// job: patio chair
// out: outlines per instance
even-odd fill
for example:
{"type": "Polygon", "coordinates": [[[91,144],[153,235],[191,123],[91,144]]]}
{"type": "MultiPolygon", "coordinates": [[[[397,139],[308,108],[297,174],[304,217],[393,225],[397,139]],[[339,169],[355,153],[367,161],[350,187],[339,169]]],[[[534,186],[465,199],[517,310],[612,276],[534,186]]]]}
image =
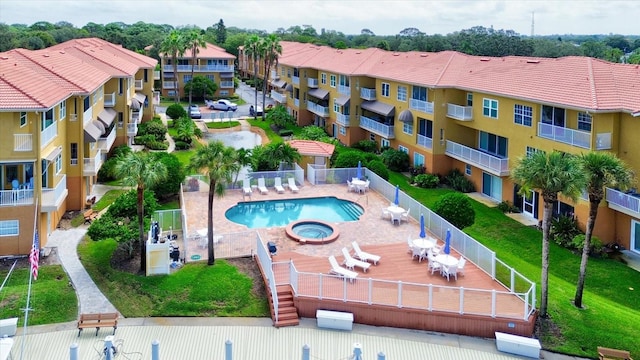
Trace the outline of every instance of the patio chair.
{"type": "Polygon", "coordinates": [[[365,192],[369,190],[370,182],[370,180],[366,180],[365,184],[364,189],[365,192]]]}
{"type": "Polygon", "coordinates": [[[250,179],[246,178],[243,180],[242,194],[243,198],[244,201],[244,197],[247,196],[251,199],[252,190],[250,184],[250,179]]]}
{"type": "Polygon", "coordinates": [[[339,265],[336,259],[333,255],[332,255],[328,258],[331,265],[330,274],[336,275],[349,279],[351,283],[355,280],[358,275],[358,273],[347,269],[339,265]]]}
{"type": "Polygon", "coordinates": [[[426,250],[421,248],[415,247],[414,246],[412,254],[412,258],[418,257],[419,261],[420,263],[421,261],[421,260],[426,258],[426,250]]]}
{"type": "Polygon", "coordinates": [[[353,267],[358,267],[362,269],[364,273],[370,266],[372,265],[367,262],[366,262],[353,258],[346,247],[342,247],[342,253],[344,258],[343,265],[345,265],[349,270],[353,270],[355,268],[353,267]]]}
{"type": "Polygon", "coordinates": [[[446,277],[447,279],[447,281],[449,281],[451,276],[453,276],[457,281],[457,266],[443,266],[442,269],[442,275],[446,277]]]}
{"type": "Polygon", "coordinates": [[[386,209],[388,208],[384,208],[382,209],[381,218],[384,219],[391,216],[390,212],[386,209]]]}
{"type": "Polygon", "coordinates": [[[462,257],[461,257],[458,263],[457,268],[457,273],[459,273],[464,276],[464,267],[466,263],[466,258],[462,257]]]}
{"type": "Polygon", "coordinates": [[[410,209],[407,209],[407,211],[401,214],[400,221],[400,222],[404,221],[407,222],[409,221],[409,217],[410,209]]]}
{"type": "Polygon", "coordinates": [[[428,258],[428,271],[430,270],[432,276],[436,271],[441,272],[442,272],[442,265],[433,258],[428,258]]]}
{"type": "Polygon", "coordinates": [[[408,251],[406,252],[410,253],[413,253],[414,248],[413,244],[413,240],[410,235],[407,240],[408,242],[408,251]]]}
{"type": "Polygon", "coordinates": [[[275,184],[274,183],[274,187],[277,193],[281,194],[282,193],[285,191],[282,185],[281,179],[280,177],[276,177],[274,180],[275,184]]]}
{"type": "Polygon", "coordinates": [[[351,181],[347,180],[348,190],[348,192],[355,192],[357,191],[356,187],[351,181]]]}
{"type": "Polygon", "coordinates": [[[268,194],[268,190],[265,184],[265,180],[264,177],[262,177],[258,179],[258,189],[261,194],[268,194]]]}
{"type": "Polygon", "coordinates": [[[290,189],[293,193],[297,193],[299,190],[295,182],[295,179],[293,178],[288,178],[288,184],[290,189]]]}
{"type": "Polygon", "coordinates": [[[374,265],[378,265],[377,264],[381,257],[378,255],[371,254],[361,250],[357,242],[353,240],[352,245],[352,246],[355,252],[355,258],[356,258],[363,261],[372,261],[374,265]]]}

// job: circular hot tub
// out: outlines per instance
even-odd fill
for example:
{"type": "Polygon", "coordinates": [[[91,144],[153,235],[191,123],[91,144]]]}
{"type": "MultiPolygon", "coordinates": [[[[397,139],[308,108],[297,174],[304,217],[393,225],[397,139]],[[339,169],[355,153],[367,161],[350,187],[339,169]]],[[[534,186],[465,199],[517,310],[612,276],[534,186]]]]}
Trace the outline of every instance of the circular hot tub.
{"type": "Polygon", "coordinates": [[[300,220],[291,223],[286,227],[285,231],[288,237],[303,244],[326,244],[335,241],[339,236],[339,230],[331,224],[317,220],[300,220]]]}

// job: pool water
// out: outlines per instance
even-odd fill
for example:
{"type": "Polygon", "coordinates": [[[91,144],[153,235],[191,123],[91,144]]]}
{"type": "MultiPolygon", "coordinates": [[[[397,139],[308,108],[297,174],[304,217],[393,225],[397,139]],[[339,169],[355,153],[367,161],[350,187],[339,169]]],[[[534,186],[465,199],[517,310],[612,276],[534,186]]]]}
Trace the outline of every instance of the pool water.
{"type": "Polygon", "coordinates": [[[292,231],[299,236],[303,238],[319,239],[326,238],[333,233],[333,229],[330,227],[321,223],[311,222],[303,222],[293,226],[292,231]]]}
{"type": "Polygon", "coordinates": [[[339,199],[335,197],[319,197],[315,198],[289,199],[245,202],[241,202],[226,211],[225,215],[227,219],[239,224],[245,225],[249,228],[264,228],[285,226],[294,221],[305,219],[315,219],[327,222],[339,222],[354,221],[358,220],[364,211],[362,207],[351,201],[339,199]]]}

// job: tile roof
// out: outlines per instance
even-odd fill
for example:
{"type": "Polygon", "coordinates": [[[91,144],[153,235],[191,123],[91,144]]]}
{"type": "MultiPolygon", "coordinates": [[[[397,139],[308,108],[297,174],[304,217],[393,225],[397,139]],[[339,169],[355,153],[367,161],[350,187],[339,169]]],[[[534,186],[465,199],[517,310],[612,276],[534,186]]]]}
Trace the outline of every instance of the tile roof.
{"type": "Polygon", "coordinates": [[[292,140],[288,142],[290,146],[298,150],[301,155],[316,156],[324,156],[329,157],[333,154],[335,147],[334,145],[317,141],[307,140],[292,140]]]}
{"type": "MultiPolygon", "coordinates": [[[[225,49],[210,43],[206,43],[206,47],[199,47],[197,57],[201,59],[204,58],[227,59],[234,59],[237,57],[225,51],[225,49]]],[[[192,58],[192,53],[191,49],[187,49],[182,57],[178,58],[192,58]]],[[[165,56],[163,52],[160,56],[165,56]]]]}

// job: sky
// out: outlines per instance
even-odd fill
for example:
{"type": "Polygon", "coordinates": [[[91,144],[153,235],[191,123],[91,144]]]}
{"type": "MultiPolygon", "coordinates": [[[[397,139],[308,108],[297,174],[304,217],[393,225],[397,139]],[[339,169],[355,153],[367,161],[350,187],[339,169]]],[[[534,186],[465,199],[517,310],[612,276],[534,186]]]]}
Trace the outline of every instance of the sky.
{"type": "Polygon", "coordinates": [[[319,34],[322,29],[333,30],[347,34],[360,34],[362,29],[368,29],[377,35],[394,35],[406,28],[416,28],[426,34],[446,34],[476,26],[492,27],[496,29],[512,30],[523,35],[530,35],[533,16],[534,35],[575,34],[608,34],[639,35],[640,0],[613,1],[601,0],[558,0],[462,1],[444,0],[436,1],[414,0],[314,0],[280,1],[231,0],[227,1],[195,0],[0,0],[0,23],[11,24],[17,23],[30,25],[38,21],[58,22],[67,21],[80,28],[90,22],[105,24],[112,22],[134,23],[139,21],[177,26],[194,25],[203,28],[213,25],[222,19],[227,27],[264,30],[270,32],[295,26],[312,25],[319,34]]]}

